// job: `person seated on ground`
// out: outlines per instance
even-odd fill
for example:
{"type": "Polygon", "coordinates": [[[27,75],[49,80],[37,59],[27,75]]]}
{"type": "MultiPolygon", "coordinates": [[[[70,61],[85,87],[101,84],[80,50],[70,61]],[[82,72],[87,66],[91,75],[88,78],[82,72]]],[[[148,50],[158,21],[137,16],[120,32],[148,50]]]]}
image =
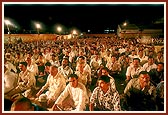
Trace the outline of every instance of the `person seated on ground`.
{"type": "Polygon", "coordinates": [[[68,59],[69,58],[64,57],[62,61],[61,66],[58,67],[58,71],[62,74],[62,77],[63,75],[66,81],[67,83],[68,81],[68,76],[73,73],[73,71],[71,67],[70,68],[70,63],[68,59]]]}
{"type": "Polygon", "coordinates": [[[122,102],[123,109],[130,111],[155,111],[156,109],[156,103],[155,105],[156,97],[156,88],[150,81],[150,77],[147,71],[141,71],[138,77],[139,78],[134,78],[130,80],[124,90],[123,98],[122,102]]]}
{"type": "Polygon", "coordinates": [[[58,67],[56,66],[51,66],[50,69],[50,75],[48,76],[46,84],[42,87],[36,95],[38,98],[40,95],[47,95],[47,105],[48,107],[52,107],[52,105],[53,105],[55,101],[64,89],[66,87],[66,83],[65,79],[62,75],[62,74],[58,72],[58,67]],[[46,90],[48,90],[43,94],[42,93],[46,90]]]}
{"type": "Polygon", "coordinates": [[[45,64],[45,68],[44,73],[48,76],[50,74],[50,70],[51,64],[50,62],[46,62],[45,64]]]}
{"type": "Polygon", "coordinates": [[[42,66],[46,64],[46,61],[41,52],[40,52],[38,56],[38,59],[35,60],[35,62],[38,66],[42,66]]]}
{"type": "Polygon", "coordinates": [[[9,92],[8,91],[8,96],[11,97],[16,94],[19,93],[24,93],[22,94],[26,97],[30,97],[32,96],[33,88],[34,88],[36,84],[36,80],[34,74],[28,70],[27,69],[27,62],[20,62],[19,67],[19,68],[21,71],[19,74],[18,78],[17,87],[16,87],[12,90],[9,92]]]}
{"type": "Polygon", "coordinates": [[[77,74],[78,78],[78,81],[82,83],[87,87],[85,88],[89,88],[91,84],[91,80],[92,80],[90,75],[89,72],[84,69],[85,65],[84,63],[78,63],[77,67],[77,71],[76,69],[75,74],[77,74]]]}
{"type": "Polygon", "coordinates": [[[91,92],[90,88],[91,90],[91,85],[92,79],[89,73],[89,72],[84,69],[85,65],[85,63],[81,62],[83,63],[78,63],[77,68],[78,69],[74,72],[78,77],[78,81],[84,84],[87,90],[87,93],[90,98],[91,92]]]}
{"type": "Polygon", "coordinates": [[[91,77],[91,67],[90,66],[87,62],[87,58],[84,56],[79,56],[78,58],[77,56],[76,63],[76,71],[79,63],[84,63],[85,67],[84,65],[84,70],[89,72],[89,73],[91,77]]]}
{"type": "Polygon", "coordinates": [[[120,77],[121,81],[125,80],[126,76],[126,73],[127,69],[130,65],[131,64],[130,59],[127,54],[126,56],[125,53],[126,52],[122,53],[120,57],[119,58],[120,60],[119,61],[121,65],[121,70],[119,79],[120,77]]]}
{"type": "Polygon", "coordinates": [[[13,102],[13,105],[12,103],[10,111],[48,111],[48,110],[41,107],[31,102],[30,99],[29,99],[25,97],[21,98],[13,102]]]}
{"type": "Polygon", "coordinates": [[[154,62],[154,58],[151,56],[148,57],[148,62],[146,62],[143,66],[143,70],[148,72],[152,69],[156,69],[157,67],[157,66],[154,62]]]}
{"type": "Polygon", "coordinates": [[[33,73],[35,77],[38,73],[38,67],[36,63],[33,63],[31,58],[29,57],[26,58],[27,65],[27,69],[33,73]]]}
{"type": "Polygon", "coordinates": [[[148,56],[145,55],[143,49],[139,49],[138,53],[138,57],[140,60],[140,65],[143,66],[147,61],[148,63],[148,56]]]}
{"type": "Polygon", "coordinates": [[[117,90],[114,90],[111,88],[110,77],[106,75],[102,75],[98,80],[98,86],[94,89],[92,94],[90,98],[90,102],[89,107],[90,111],[119,111],[121,110],[120,103],[120,98],[119,94],[117,90]]]}
{"type": "Polygon", "coordinates": [[[8,98],[8,93],[12,90],[17,86],[17,78],[18,78],[17,74],[8,69],[5,65],[4,68],[4,97],[8,98]]]}
{"type": "Polygon", "coordinates": [[[97,71],[100,66],[102,63],[102,59],[98,53],[99,52],[95,53],[95,56],[94,54],[90,61],[90,66],[92,71],[97,71]]]}
{"type": "Polygon", "coordinates": [[[111,58],[112,59],[108,62],[107,62],[106,66],[110,71],[110,73],[109,74],[115,78],[119,77],[119,75],[121,71],[121,64],[119,63],[117,57],[116,59],[117,56],[116,55],[112,55],[111,58]]]}
{"type": "Polygon", "coordinates": [[[70,110],[79,111],[84,111],[86,108],[86,104],[87,104],[89,100],[87,94],[86,88],[85,87],[82,83],[78,82],[78,76],[75,74],[71,74],[69,77],[69,83],[66,87],[65,89],[58,98],[52,108],[53,111],[59,110],[58,107],[63,108],[63,110],[68,110],[72,111],[70,110]]]}
{"type": "Polygon", "coordinates": [[[6,58],[4,58],[4,66],[9,70],[15,73],[17,73],[17,68],[11,61],[6,58]]]}
{"type": "MultiPolygon", "coordinates": [[[[47,80],[48,76],[49,75],[45,74],[44,69],[45,71],[45,66],[39,66],[38,68],[39,72],[38,70],[38,75],[34,77],[36,77],[36,90],[39,91],[45,84],[47,80]]],[[[37,92],[36,91],[36,93],[37,93],[37,92]]]]}
{"type": "Polygon", "coordinates": [[[131,62],[133,62],[134,57],[135,58],[138,58],[137,53],[134,48],[131,52],[132,53],[127,56],[129,57],[131,62]]]}
{"type": "Polygon", "coordinates": [[[161,62],[157,64],[157,68],[155,70],[155,68],[150,70],[149,73],[149,74],[151,77],[150,81],[156,86],[159,84],[157,83],[161,83],[159,82],[164,81],[164,63],[161,62]]]}
{"type": "Polygon", "coordinates": [[[10,109],[10,107],[13,102],[14,101],[12,101],[10,96],[8,96],[8,93],[14,89],[17,85],[17,77],[18,77],[16,73],[15,73],[10,70],[8,70],[8,69],[5,65],[4,67],[4,109],[5,111],[9,111],[10,109]]]}
{"type": "Polygon", "coordinates": [[[51,60],[48,61],[53,65],[57,66],[58,68],[60,65],[59,59],[58,55],[52,54],[52,56],[51,60]]]}
{"type": "Polygon", "coordinates": [[[108,76],[110,79],[111,88],[114,90],[116,90],[116,86],[115,79],[109,74],[110,72],[108,71],[110,71],[107,67],[103,67],[101,70],[102,75],[100,77],[103,75],[108,76]]]}
{"type": "Polygon", "coordinates": [[[155,58],[155,63],[157,64],[161,62],[164,63],[164,56],[162,52],[163,51],[159,51],[158,53],[157,51],[157,56],[155,58]]]}
{"type": "Polygon", "coordinates": [[[129,65],[126,71],[126,80],[125,80],[127,84],[132,78],[137,78],[139,74],[143,69],[143,68],[140,64],[140,59],[138,58],[134,58],[132,64],[130,64],[130,67],[129,65]]]}

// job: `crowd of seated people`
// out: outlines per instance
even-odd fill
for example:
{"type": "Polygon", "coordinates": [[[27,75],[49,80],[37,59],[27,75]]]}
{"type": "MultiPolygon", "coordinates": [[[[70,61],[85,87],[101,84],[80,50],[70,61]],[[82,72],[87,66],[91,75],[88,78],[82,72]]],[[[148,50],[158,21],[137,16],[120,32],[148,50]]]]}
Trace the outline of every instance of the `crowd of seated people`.
{"type": "Polygon", "coordinates": [[[23,103],[26,101],[31,101],[31,110],[34,111],[34,104],[38,105],[41,109],[38,110],[55,111],[128,111],[164,111],[164,51],[162,50],[156,52],[154,46],[146,45],[139,43],[135,43],[130,39],[126,40],[115,37],[113,38],[108,38],[94,39],[90,38],[86,39],[64,40],[54,41],[50,40],[46,41],[39,41],[27,43],[9,44],[4,44],[4,102],[10,101],[10,103],[4,103],[4,110],[7,111],[13,110],[22,111],[22,108],[18,109],[12,109],[19,103],[23,103]],[[137,103],[137,96],[141,99],[137,103]]]}

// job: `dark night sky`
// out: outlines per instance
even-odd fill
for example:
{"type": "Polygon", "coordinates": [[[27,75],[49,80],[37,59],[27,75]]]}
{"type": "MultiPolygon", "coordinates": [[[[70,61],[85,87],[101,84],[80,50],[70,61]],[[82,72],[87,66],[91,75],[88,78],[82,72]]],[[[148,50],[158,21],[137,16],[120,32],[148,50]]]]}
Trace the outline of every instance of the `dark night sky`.
{"type": "Polygon", "coordinates": [[[46,30],[46,31],[50,31],[53,30],[55,24],[60,24],[67,28],[71,28],[75,27],[81,31],[85,31],[89,29],[96,31],[104,30],[104,29],[108,28],[115,29],[116,31],[117,25],[123,23],[126,19],[130,23],[141,24],[146,25],[144,24],[149,24],[154,21],[160,18],[164,18],[164,4],[110,4],[56,4],[40,4],[19,4],[21,5],[15,4],[5,4],[4,7],[4,17],[7,18],[14,20],[18,27],[20,26],[21,29],[26,29],[28,30],[33,28],[33,24],[32,23],[33,21],[37,21],[41,22],[46,30]]]}

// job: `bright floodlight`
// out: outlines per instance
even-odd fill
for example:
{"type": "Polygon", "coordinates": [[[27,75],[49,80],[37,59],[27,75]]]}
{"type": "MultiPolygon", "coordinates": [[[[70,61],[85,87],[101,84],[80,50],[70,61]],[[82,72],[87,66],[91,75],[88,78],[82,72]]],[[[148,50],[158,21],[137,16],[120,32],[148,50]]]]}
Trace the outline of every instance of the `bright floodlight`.
{"type": "Polygon", "coordinates": [[[122,25],[126,26],[128,24],[126,22],[122,25]]]}
{"type": "Polygon", "coordinates": [[[9,25],[11,25],[11,22],[8,20],[5,20],[5,24],[7,25],[8,33],[9,35],[10,33],[9,25]]]}
{"type": "Polygon", "coordinates": [[[57,31],[59,32],[63,30],[62,29],[61,27],[57,27],[57,31]]]}
{"type": "Polygon", "coordinates": [[[41,28],[40,24],[36,24],[36,28],[38,29],[41,28]]]}
{"type": "Polygon", "coordinates": [[[7,25],[11,25],[11,22],[9,20],[5,20],[5,24],[7,25]]]}
{"type": "Polygon", "coordinates": [[[77,34],[76,30],[73,30],[73,34],[77,34]]]}

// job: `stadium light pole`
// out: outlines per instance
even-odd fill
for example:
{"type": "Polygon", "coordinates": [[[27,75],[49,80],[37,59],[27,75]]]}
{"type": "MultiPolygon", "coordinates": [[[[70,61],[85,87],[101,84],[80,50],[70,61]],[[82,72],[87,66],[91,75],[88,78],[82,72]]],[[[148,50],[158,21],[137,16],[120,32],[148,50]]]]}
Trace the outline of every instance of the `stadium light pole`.
{"type": "Polygon", "coordinates": [[[38,23],[35,24],[37,29],[37,33],[39,34],[39,30],[41,27],[42,26],[38,23]]]}
{"type": "Polygon", "coordinates": [[[8,20],[5,20],[5,24],[7,25],[8,33],[9,35],[10,33],[9,25],[11,25],[11,22],[8,20]]]}
{"type": "Polygon", "coordinates": [[[123,23],[124,29],[124,39],[125,41],[125,36],[127,23],[125,22],[123,23]]]}
{"type": "Polygon", "coordinates": [[[59,34],[59,39],[61,37],[61,33],[62,29],[59,25],[57,28],[57,30],[59,34]]]}
{"type": "Polygon", "coordinates": [[[60,33],[62,30],[63,29],[59,26],[58,28],[57,26],[57,31],[60,33]]]}
{"type": "Polygon", "coordinates": [[[72,35],[73,33],[74,38],[76,38],[77,32],[76,30],[73,30],[72,35]]]}

